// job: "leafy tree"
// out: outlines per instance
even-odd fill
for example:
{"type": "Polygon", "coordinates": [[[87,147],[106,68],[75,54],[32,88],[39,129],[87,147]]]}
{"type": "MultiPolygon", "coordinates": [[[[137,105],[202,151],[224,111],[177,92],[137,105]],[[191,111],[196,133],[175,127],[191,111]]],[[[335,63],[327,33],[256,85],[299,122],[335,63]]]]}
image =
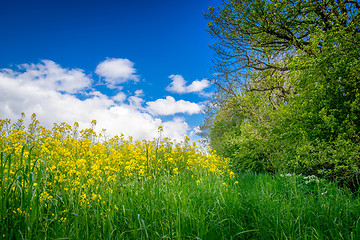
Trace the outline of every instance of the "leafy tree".
{"type": "Polygon", "coordinates": [[[254,169],[249,162],[256,163],[256,169],[268,171],[279,170],[294,170],[306,172],[324,172],[329,176],[343,177],[354,176],[359,172],[360,153],[357,147],[360,142],[360,21],[359,13],[360,7],[359,1],[339,0],[312,0],[302,1],[228,0],[220,7],[211,7],[206,15],[209,20],[209,33],[218,41],[212,47],[216,53],[214,61],[214,75],[213,82],[219,87],[209,107],[210,114],[203,128],[212,147],[224,155],[232,158],[234,163],[241,170],[254,169]]]}

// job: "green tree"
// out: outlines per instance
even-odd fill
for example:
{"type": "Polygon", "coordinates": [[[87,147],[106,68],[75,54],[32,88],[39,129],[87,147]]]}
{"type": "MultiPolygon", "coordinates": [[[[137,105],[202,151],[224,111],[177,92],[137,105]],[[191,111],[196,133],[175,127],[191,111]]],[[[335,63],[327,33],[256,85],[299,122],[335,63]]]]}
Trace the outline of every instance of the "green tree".
{"type": "Polygon", "coordinates": [[[360,128],[360,24],[359,14],[360,6],[358,1],[340,0],[297,1],[279,0],[275,1],[255,0],[228,0],[220,7],[215,8],[211,7],[206,15],[209,20],[209,33],[218,41],[211,47],[216,51],[213,82],[219,87],[209,107],[210,114],[203,128],[211,146],[219,152],[231,157],[240,170],[248,168],[250,162],[256,162],[257,168],[267,171],[278,170],[299,170],[307,172],[324,172],[333,176],[353,176],[359,169],[360,156],[358,147],[360,128]],[[345,159],[350,155],[351,161],[345,159]]]}

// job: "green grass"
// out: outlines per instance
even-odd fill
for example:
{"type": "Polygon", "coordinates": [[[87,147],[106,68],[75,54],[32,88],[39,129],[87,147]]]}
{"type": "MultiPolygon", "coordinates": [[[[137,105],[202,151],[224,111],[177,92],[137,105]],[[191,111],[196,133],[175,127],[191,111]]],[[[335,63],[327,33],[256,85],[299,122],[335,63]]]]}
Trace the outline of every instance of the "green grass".
{"type": "Polygon", "coordinates": [[[2,233],[6,239],[116,239],[359,239],[360,235],[359,219],[360,215],[360,202],[349,193],[330,184],[313,182],[307,186],[301,177],[286,177],[263,175],[244,174],[232,179],[224,180],[218,177],[205,174],[198,179],[190,176],[163,177],[144,182],[127,183],[126,188],[123,183],[118,183],[120,187],[106,197],[104,202],[93,202],[88,206],[83,208],[69,196],[59,196],[51,206],[44,207],[35,200],[28,206],[20,207],[25,214],[15,213],[2,209],[1,224],[2,233]],[[61,217],[67,218],[64,223],[58,223],[61,217]],[[238,184],[233,183],[238,180],[238,184]]]}
{"type": "MultiPolygon", "coordinates": [[[[360,201],[348,192],[333,185],[317,179],[299,176],[289,176],[258,174],[241,174],[232,178],[218,177],[203,171],[196,175],[181,174],[174,176],[163,176],[145,181],[128,181],[116,182],[109,187],[105,181],[101,189],[95,190],[102,194],[102,199],[87,197],[89,203],[81,204],[82,193],[67,194],[58,186],[51,189],[34,188],[34,182],[38,186],[49,177],[38,169],[23,168],[18,170],[17,177],[11,185],[5,186],[5,181],[2,175],[1,195],[1,215],[0,225],[2,239],[217,239],[360,239],[360,201]],[[50,192],[53,198],[40,201],[35,192],[50,192]],[[22,188],[30,183],[26,191],[22,188]]],[[[2,155],[2,168],[6,167],[5,155],[2,155]]]]}

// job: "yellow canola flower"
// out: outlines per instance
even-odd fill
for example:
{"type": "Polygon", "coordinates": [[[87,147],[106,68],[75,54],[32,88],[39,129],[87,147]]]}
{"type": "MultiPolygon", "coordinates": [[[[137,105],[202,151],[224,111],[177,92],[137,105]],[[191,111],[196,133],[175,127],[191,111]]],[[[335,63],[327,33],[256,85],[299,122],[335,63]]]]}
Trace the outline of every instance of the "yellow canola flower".
{"type": "MultiPolygon", "coordinates": [[[[35,115],[32,115],[32,122],[28,127],[24,127],[24,122],[19,120],[17,124],[12,124],[10,120],[0,120],[0,151],[7,155],[12,154],[15,159],[22,159],[22,161],[13,161],[11,166],[4,174],[10,182],[19,173],[18,169],[39,169],[48,176],[43,182],[39,181],[33,184],[34,190],[38,190],[40,201],[48,203],[57,196],[51,192],[53,188],[60,188],[67,193],[76,193],[84,204],[91,200],[98,201],[102,197],[96,192],[105,189],[108,194],[116,190],[116,184],[120,181],[124,186],[139,182],[155,179],[160,175],[179,175],[187,172],[193,179],[199,172],[204,170],[212,174],[234,177],[234,173],[230,169],[230,163],[228,159],[222,158],[209,149],[203,150],[194,143],[190,143],[190,139],[186,137],[183,142],[175,143],[168,138],[137,141],[131,137],[127,139],[122,135],[109,138],[104,141],[100,139],[100,135],[95,132],[96,121],[91,122],[92,128],[79,130],[79,124],[70,125],[65,123],[55,124],[52,129],[47,129],[39,125],[35,115]]],[[[13,191],[17,190],[14,185],[13,191]]]]}

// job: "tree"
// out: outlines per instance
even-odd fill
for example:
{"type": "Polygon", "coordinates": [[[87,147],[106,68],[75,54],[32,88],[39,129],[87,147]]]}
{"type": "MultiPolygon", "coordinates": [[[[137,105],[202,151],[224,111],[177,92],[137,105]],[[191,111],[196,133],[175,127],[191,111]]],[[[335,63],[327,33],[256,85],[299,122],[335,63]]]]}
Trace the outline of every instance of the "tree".
{"type": "MultiPolygon", "coordinates": [[[[212,80],[218,87],[210,109],[213,113],[206,121],[210,143],[225,141],[224,136],[229,136],[237,142],[235,149],[231,148],[233,153],[238,152],[237,156],[246,156],[247,147],[245,143],[249,141],[260,147],[251,150],[254,154],[259,153],[264,169],[299,168],[311,171],[316,164],[309,163],[312,157],[321,152],[324,146],[333,149],[354,143],[360,143],[360,29],[360,2],[348,0],[279,0],[275,1],[257,0],[224,0],[222,6],[217,8],[210,7],[206,15],[209,20],[209,32],[217,41],[212,47],[216,53],[214,61],[214,76],[212,80]],[[235,124],[226,124],[233,122],[234,116],[240,116],[235,124]],[[235,128],[240,129],[228,135],[235,128]]],[[[351,154],[354,158],[351,164],[340,161],[343,166],[352,166],[356,172],[356,161],[360,162],[360,154],[353,154],[357,151],[354,147],[351,154]]],[[[333,153],[319,165],[325,165],[336,161],[333,153]]],[[[246,157],[240,157],[235,162],[247,162],[246,157]]],[[[227,149],[223,145],[213,144],[214,148],[227,149]]]]}
{"type": "Polygon", "coordinates": [[[221,90],[233,95],[237,93],[234,89],[238,89],[250,91],[265,91],[272,93],[277,90],[276,94],[281,96],[285,101],[287,95],[291,93],[291,87],[287,82],[286,72],[290,70],[288,64],[295,56],[300,54],[311,55],[318,54],[323,46],[322,39],[318,39],[318,49],[312,48],[313,40],[319,35],[319,31],[326,33],[340,28],[349,30],[348,35],[356,35],[359,31],[359,3],[355,1],[342,0],[300,1],[276,0],[278,1],[252,0],[231,0],[223,2],[222,8],[215,8],[211,7],[206,15],[209,20],[209,32],[218,42],[212,46],[216,53],[214,70],[217,74],[213,80],[221,90]],[[276,81],[267,79],[273,77],[277,74],[276,81]],[[252,81],[252,85],[247,81],[250,74],[252,81]]]}

